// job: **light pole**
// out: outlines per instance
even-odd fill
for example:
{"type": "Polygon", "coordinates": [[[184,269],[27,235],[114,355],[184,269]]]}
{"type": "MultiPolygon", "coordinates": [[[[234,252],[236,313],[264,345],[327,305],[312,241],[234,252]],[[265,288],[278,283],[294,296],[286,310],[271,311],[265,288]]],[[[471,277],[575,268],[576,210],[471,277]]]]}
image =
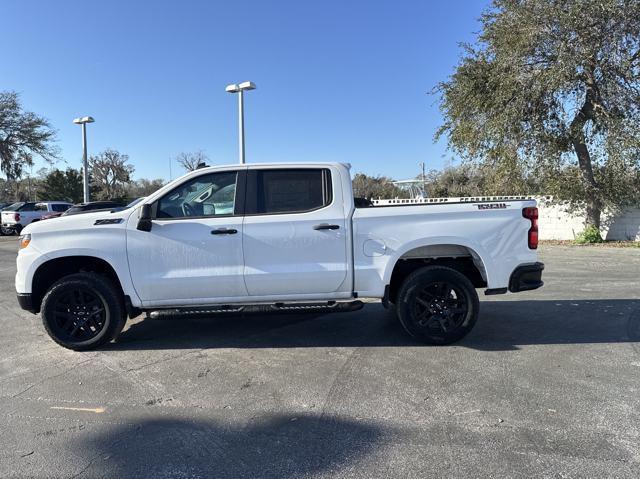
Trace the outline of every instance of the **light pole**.
{"type": "Polygon", "coordinates": [[[73,119],[73,123],[82,125],[82,134],[83,156],[83,199],[84,203],[89,202],[89,180],[88,169],[87,150],[86,127],[86,123],[92,123],[95,121],[93,117],[89,116],[73,119]]]}
{"type": "Polygon", "coordinates": [[[243,94],[244,90],[251,90],[256,89],[256,85],[253,82],[247,81],[239,84],[231,84],[226,87],[225,90],[230,93],[238,93],[239,103],[238,102],[239,126],[239,160],[240,164],[245,164],[245,150],[244,127],[244,117],[243,94]]]}

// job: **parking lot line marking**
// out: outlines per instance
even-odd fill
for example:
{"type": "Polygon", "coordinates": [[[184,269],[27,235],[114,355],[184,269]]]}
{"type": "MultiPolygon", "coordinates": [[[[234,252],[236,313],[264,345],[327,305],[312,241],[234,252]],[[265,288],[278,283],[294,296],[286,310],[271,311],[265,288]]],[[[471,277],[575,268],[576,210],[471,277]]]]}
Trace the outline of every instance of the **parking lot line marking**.
{"type": "Polygon", "coordinates": [[[88,412],[101,413],[105,412],[105,408],[85,408],[71,407],[57,406],[53,406],[49,409],[68,410],[77,411],[88,412]]]}

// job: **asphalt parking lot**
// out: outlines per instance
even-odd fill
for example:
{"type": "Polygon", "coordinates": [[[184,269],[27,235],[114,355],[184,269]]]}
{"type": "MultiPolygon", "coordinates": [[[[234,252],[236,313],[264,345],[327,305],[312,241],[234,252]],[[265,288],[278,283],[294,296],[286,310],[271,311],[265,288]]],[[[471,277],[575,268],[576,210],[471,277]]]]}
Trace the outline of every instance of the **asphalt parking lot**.
{"type": "Polygon", "coordinates": [[[293,478],[312,477],[640,477],[640,248],[542,247],[541,258],[546,264],[544,289],[516,295],[481,297],[481,315],[475,330],[459,344],[446,347],[424,347],[407,338],[391,314],[375,303],[355,313],[311,317],[283,316],[178,320],[137,319],[129,322],[118,342],[98,352],[76,353],[61,348],[48,339],[37,317],[19,310],[14,293],[16,239],[0,237],[0,417],[0,477],[152,477],[156,478],[255,477],[293,478]]]}

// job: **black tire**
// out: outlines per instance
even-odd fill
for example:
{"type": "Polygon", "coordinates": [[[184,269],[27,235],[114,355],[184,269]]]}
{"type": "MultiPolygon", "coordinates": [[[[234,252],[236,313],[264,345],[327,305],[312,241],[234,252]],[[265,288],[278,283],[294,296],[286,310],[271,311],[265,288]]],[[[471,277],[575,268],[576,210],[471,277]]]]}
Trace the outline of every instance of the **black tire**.
{"type": "Polygon", "coordinates": [[[108,278],[95,273],[77,273],[62,278],[53,284],[43,298],[41,310],[42,319],[45,329],[51,338],[63,347],[77,351],[94,349],[116,338],[126,323],[126,314],[122,294],[108,278]]]}
{"type": "Polygon", "coordinates": [[[465,275],[451,268],[440,266],[430,266],[416,270],[407,277],[400,288],[396,302],[398,318],[404,328],[410,335],[424,343],[440,345],[450,344],[461,339],[471,331],[477,320],[479,309],[479,303],[478,296],[473,285],[465,275]]]}

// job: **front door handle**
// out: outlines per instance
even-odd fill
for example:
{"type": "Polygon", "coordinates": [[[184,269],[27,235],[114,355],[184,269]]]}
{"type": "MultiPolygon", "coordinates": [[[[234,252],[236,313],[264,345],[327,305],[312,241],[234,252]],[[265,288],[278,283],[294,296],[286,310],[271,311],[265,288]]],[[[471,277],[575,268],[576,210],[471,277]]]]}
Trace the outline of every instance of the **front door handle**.
{"type": "Polygon", "coordinates": [[[335,230],[339,229],[339,225],[323,223],[313,226],[314,231],[315,230],[335,230]]]}
{"type": "Polygon", "coordinates": [[[211,234],[216,235],[235,234],[237,233],[237,229],[218,228],[211,231],[211,234]]]}

